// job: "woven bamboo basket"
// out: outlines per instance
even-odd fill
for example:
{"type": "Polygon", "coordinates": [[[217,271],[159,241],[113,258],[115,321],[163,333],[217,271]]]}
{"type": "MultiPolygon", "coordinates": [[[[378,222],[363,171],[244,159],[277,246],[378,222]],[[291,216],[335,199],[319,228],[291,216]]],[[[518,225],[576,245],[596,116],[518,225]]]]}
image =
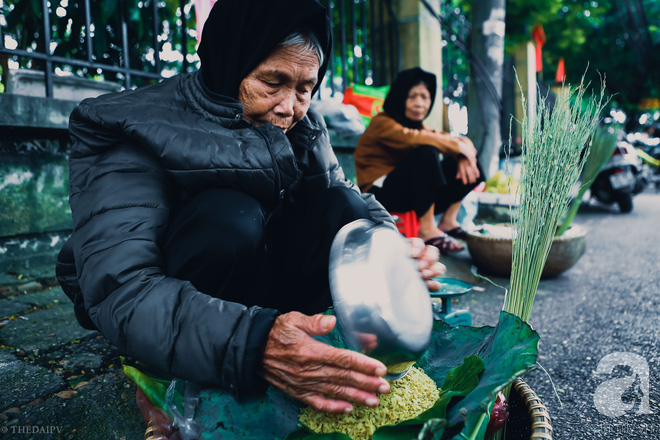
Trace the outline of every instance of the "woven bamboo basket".
{"type": "Polygon", "coordinates": [[[506,433],[505,440],[553,440],[553,432],[550,415],[547,409],[536,394],[522,379],[518,378],[514,383],[509,398],[510,415],[505,427],[506,433]]]}
{"type": "MultiPolygon", "coordinates": [[[[513,384],[509,399],[510,415],[505,427],[506,433],[506,440],[553,440],[553,433],[550,415],[542,402],[535,392],[519,377],[513,384]]],[[[172,431],[171,426],[164,426],[150,421],[144,436],[145,440],[180,440],[178,432],[172,431]]]]}

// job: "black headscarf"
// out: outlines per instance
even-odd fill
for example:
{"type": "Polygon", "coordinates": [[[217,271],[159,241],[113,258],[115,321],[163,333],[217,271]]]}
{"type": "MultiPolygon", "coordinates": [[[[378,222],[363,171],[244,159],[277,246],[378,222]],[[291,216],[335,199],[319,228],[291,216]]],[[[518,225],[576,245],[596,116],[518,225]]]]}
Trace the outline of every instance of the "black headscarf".
{"type": "Polygon", "coordinates": [[[201,71],[203,82],[213,92],[237,99],[240,83],[260,62],[264,60],[283,39],[295,30],[302,29],[312,32],[317,38],[324,53],[324,63],[320,66],[318,81],[313,91],[314,94],[319,88],[330,58],[332,45],[329,20],[325,8],[315,0],[220,0],[215,3],[203,28],[202,40],[197,51],[201,61],[201,71]]]}
{"type": "Polygon", "coordinates": [[[417,129],[422,127],[422,121],[412,121],[405,116],[405,107],[409,92],[411,88],[421,83],[425,84],[430,92],[431,100],[431,105],[429,109],[429,114],[433,106],[435,100],[437,84],[435,74],[425,71],[420,68],[413,68],[399,72],[399,73],[392,84],[384,102],[383,107],[385,113],[394,119],[405,127],[417,129]]]}

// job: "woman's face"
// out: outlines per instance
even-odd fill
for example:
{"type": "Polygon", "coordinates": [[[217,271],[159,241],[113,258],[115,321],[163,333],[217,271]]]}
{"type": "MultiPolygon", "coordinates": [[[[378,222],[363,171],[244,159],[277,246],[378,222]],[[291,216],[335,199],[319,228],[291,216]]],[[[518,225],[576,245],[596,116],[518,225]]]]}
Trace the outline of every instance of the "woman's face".
{"type": "Polygon", "coordinates": [[[318,56],[313,52],[303,52],[300,45],[288,45],[276,49],[251,72],[243,79],[239,87],[238,99],[244,106],[244,118],[257,126],[267,123],[271,123],[286,132],[302,119],[308,110],[313,89],[317,82],[319,67],[318,56]]]}
{"type": "Polygon", "coordinates": [[[406,102],[405,114],[406,118],[416,122],[421,121],[427,116],[431,105],[431,97],[428,88],[423,84],[418,84],[410,89],[408,95],[406,102]]]}

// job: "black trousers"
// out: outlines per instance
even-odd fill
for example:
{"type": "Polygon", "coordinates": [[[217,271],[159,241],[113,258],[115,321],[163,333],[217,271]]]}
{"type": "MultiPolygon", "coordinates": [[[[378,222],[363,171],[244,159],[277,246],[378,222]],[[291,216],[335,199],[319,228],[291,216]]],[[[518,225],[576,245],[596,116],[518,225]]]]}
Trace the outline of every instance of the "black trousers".
{"type": "Polygon", "coordinates": [[[173,218],[165,240],[163,251],[168,275],[190,281],[199,290],[209,295],[249,306],[255,305],[277,309],[283,312],[295,310],[308,314],[323,312],[331,305],[328,275],[329,252],[333,239],[341,227],[354,220],[368,217],[368,206],[355,191],[342,187],[334,187],[322,191],[303,201],[297,200],[295,205],[285,203],[269,216],[258,202],[244,193],[228,189],[215,189],[202,192],[185,204],[173,218]]]}
{"type": "Polygon", "coordinates": [[[483,180],[483,171],[479,167],[480,177],[474,184],[463,184],[461,180],[456,179],[457,167],[457,161],[452,157],[447,156],[441,160],[437,149],[431,146],[421,146],[416,148],[388,175],[381,187],[372,187],[370,191],[374,194],[377,200],[390,212],[405,212],[414,210],[419,218],[427,212],[431,205],[435,204],[435,214],[441,214],[451,205],[461,200],[483,180]]]}

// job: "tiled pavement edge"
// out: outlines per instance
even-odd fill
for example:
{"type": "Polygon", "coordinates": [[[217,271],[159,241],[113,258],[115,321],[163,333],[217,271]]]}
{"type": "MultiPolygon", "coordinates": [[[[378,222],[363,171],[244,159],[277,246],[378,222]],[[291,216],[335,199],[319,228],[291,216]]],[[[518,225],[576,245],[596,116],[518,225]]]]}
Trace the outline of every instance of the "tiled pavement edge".
{"type": "Polygon", "coordinates": [[[135,387],[123,374],[119,360],[119,353],[98,332],[84,330],[76,321],[71,302],[53,281],[28,281],[22,284],[0,287],[0,439],[123,439],[130,440],[143,438],[145,426],[135,402],[135,387]]]}

